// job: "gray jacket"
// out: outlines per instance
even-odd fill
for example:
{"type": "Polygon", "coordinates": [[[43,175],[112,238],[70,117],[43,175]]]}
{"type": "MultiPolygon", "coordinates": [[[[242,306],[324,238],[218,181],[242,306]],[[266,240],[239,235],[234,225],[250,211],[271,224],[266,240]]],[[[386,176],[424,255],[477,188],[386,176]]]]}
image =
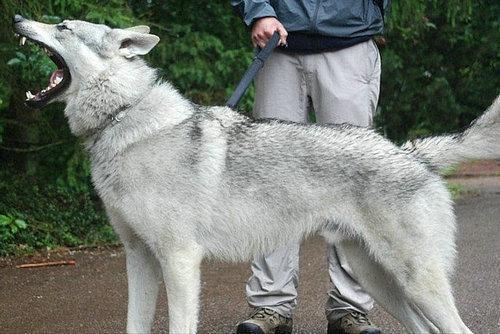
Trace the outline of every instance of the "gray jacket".
{"type": "MultiPolygon", "coordinates": [[[[370,36],[382,33],[383,29],[383,20],[381,12],[376,0],[320,0],[316,1],[296,0],[231,0],[231,4],[239,10],[246,24],[251,27],[253,20],[264,17],[276,17],[285,27],[290,32],[303,32],[335,37],[349,37],[370,36]]],[[[383,0],[385,9],[389,4],[390,0],[383,0]]]]}

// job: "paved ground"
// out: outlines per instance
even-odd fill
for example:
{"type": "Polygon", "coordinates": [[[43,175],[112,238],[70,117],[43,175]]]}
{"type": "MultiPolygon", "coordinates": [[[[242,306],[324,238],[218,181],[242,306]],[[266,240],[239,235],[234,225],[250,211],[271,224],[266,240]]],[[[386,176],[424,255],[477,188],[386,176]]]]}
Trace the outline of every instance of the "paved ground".
{"type": "MultiPolygon", "coordinates": [[[[124,255],[120,248],[101,250],[91,250],[53,254],[51,258],[69,258],[77,260],[76,266],[17,269],[14,264],[27,259],[0,262],[0,333],[110,333],[123,332],[125,328],[126,306],[126,281],[124,255]]],[[[500,260],[500,176],[457,179],[453,181],[464,185],[468,191],[457,203],[456,210],[458,221],[458,261],[454,284],[457,305],[464,320],[475,333],[500,333],[499,311],[500,301],[500,260]]],[[[205,263],[203,267],[203,304],[200,333],[231,333],[236,323],[246,315],[247,311],[244,295],[244,284],[249,273],[248,264],[231,265],[218,263],[205,263]]],[[[299,307],[295,319],[295,329],[297,333],[326,333],[322,308],[328,286],[328,279],[325,267],[325,249],[322,239],[312,238],[306,242],[302,249],[301,260],[301,278],[299,307]]],[[[400,333],[403,329],[398,323],[377,307],[372,314],[373,319],[387,333],[400,333]]],[[[165,333],[167,321],[166,297],[163,292],[159,299],[157,316],[154,327],[155,332],[165,333]]]]}

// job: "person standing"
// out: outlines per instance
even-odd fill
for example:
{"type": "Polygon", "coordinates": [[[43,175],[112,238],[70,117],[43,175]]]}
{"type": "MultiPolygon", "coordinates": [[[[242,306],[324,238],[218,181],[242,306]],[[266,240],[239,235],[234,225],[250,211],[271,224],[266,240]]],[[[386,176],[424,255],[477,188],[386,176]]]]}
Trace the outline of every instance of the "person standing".
{"type": "MultiPolygon", "coordinates": [[[[314,111],[318,124],[337,124],[346,123],[358,126],[369,127],[378,101],[380,81],[380,55],[372,38],[383,31],[385,9],[389,4],[389,0],[327,0],[321,1],[277,0],[273,1],[255,0],[232,0],[231,4],[240,12],[246,25],[251,28],[251,38],[254,46],[262,48],[276,31],[280,34],[280,47],[272,53],[255,79],[255,97],[253,114],[256,119],[271,118],[307,124],[309,112],[314,111]]],[[[299,244],[293,243],[264,256],[256,257],[251,266],[252,274],[246,285],[247,302],[254,309],[248,319],[238,324],[237,333],[267,334],[272,333],[291,333],[293,311],[297,304],[299,244]]],[[[331,244],[327,249],[328,269],[332,285],[325,307],[328,334],[379,334],[381,330],[372,324],[366,314],[373,308],[373,300],[359,285],[345,258],[341,247],[331,244]]]]}

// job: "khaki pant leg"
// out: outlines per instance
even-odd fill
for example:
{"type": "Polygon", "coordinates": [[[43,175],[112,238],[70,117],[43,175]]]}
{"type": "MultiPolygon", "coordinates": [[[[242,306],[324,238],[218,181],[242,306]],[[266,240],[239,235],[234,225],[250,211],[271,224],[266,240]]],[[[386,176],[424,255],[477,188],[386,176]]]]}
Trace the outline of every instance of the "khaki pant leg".
{"type": "Polygon", "coordinates": [[[378,101],[380,85],[380,57],[377,47],[374,42],[370,40],[342,50],[311,55],[304,61],[307,72],[311,74],[311,97],[316,116],[317,122],[323,124],[339,124],[346,123],[361,126],[371,126],[373,117],[378,101]]]}
{"type": "Polygon", "coordinates": [[[269,57],[255,79],[255,97],[253,111],[253,115],[255,119],[266,118],[271,118],[294,122],[304,123],[307,122],[307,104],[308,100],[302,65],[299,57],[275,51],[269,57]]]}
{"type": "MultiPolygon", "coordinates": [[[[311,86],[311,98],[318,123],[325,124],[339,124],[346,123],[358,126],[371,126],[374,113],[377,105],[380,85],[380,55],[374,42],[372,40],[342,50],[307,56],[304,61],[306,72],[310,79],[307,83],[311,86]]],[[[356,281],[341,248],[334,245],[329,245],[328,254],[329,271],[332,288],[329,292],[326,307],[326,315],[332,321],[352,311],[367,313],[373,306],[373,300],[356,281]]]]}
{"type": "Polygon", "coordinates": [[[246,285],[246,290],[247,300],[250,306],[256,308],[265,307],[271,309],[288,318],[292,317],[293,311],[297,304],[297,295],[299,264],[299,243],[294,243],[275,250],[272,253],[256,257],[252,263],[251,268],[252,274],[246,285]]]}
{"type": "MultiPolygon", "coordinates": [[[[273,52],[255,79],[255,99],[253,112],[254,118],[270,118],[303,123],[307,122],[307,104],[308,100],[304,78],[303,68],[299,57],[277,52],[273,52]]],[[[299,243],[293,243],[264,256],[259,256],[254,259],[251,266],[252,274],[246,285],[247,300],[250,306],[256,308],[266,307],[273,310],[286,317],[291,317],[294,309],[297,304],[297,295],[299,260],[299,243]]]]}

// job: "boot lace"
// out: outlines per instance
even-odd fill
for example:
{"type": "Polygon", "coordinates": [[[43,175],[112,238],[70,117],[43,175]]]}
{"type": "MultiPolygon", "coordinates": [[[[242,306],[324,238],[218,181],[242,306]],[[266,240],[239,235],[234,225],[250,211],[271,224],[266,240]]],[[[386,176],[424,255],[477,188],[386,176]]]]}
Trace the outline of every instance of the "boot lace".
{"type": "Polygon", "coordinates": [[[370,321],[365,314],[358,312],[355,311],[346,316],[342,319],[343,321],[343,325],[346,327],[351,327],[354,325],[372,325],[370,321]]]}
{"type": "Polygon", "coordinates": [[[267,321],[271,324],[276,325],[274,324],[279,324],[284,321],[281,319],[285,320],[286,318],[282,316],[278,313],[272,310],[264,308],[258,308],[250,317],[250,318],[255,319],[259,319],[267,321]]]}

